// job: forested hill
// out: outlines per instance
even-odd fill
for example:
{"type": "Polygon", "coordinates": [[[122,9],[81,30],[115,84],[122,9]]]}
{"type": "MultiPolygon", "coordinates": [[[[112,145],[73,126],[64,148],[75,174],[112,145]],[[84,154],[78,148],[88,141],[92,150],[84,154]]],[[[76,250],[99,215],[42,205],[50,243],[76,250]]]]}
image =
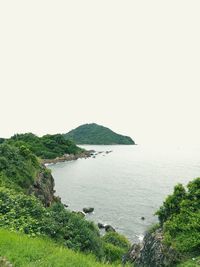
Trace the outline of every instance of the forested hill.
{"type": "Polygon", "coordinates": [[[19,147],[23,145],[27,148],[38,157],[42,158],[43,159],[54,159],[54,158],[63,156],[65,154],[77,154],[82,152],[83,150],[75,145],[75,143],[69,140],[67,140],[60,134],[49,135],[49,134],[39,137],[31,133],[26,133],[24,134],[16,134],[9,139],[6,139],[0,138],[0,144],[5,143],[19,147]]]}
{"type": "Polygon", "coordinates": [[[121,135],[114,132],[110,129],[100,125],[93,123],[89,124],[85,124],[78,127],[77,128],[72,130],[63,136],[67,139],[72,140],[77,144],[88,144],[107,145],[121,144],[126,145],[134,145],[135,143],[130,137],[121,135]]]}

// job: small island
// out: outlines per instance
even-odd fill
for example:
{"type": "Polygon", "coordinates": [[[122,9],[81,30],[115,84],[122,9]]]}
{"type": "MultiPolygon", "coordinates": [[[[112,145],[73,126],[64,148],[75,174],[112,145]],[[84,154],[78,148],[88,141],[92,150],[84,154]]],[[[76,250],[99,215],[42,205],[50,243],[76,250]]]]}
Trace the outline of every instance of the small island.
{"type": "Polygon", "coordinates": [[[81,144],[102,145],[118,145],[116,144],[125,145],[135,145],[135,143],[132,139],[131,137],[118,134],[114,132],[110,129],[106,127],[99,125],[95,123],[91,123],[89,124],[85,124],[78,127],[72,130],[65,134],[64,135],[65,139],[74,141],[77,144],[81,144]]]}

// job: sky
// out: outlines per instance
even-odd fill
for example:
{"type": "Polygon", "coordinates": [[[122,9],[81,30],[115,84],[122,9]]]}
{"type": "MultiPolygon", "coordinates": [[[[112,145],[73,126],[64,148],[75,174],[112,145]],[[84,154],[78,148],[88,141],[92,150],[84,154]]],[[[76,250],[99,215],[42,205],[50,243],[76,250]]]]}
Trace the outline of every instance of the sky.
{"type": "Polygon", "coordinates": [[[0,114],[1,118],[0,137],[8,137],[16,133],[32,132],[38,135],[58,133],[64,133],[84,123],[95,122],[110,128],[119,133],[131,136],[138,144],[149,143],[178,143],[183,144],[187,143],[200,144],[199,102],[200,98],[200,1],[171,0],[165,1],[155,0],[127,1],[111,0],[64,0],[55,1],[49,0],[21,1],[9,0],[11,1],[0,1],[0,114]]]}

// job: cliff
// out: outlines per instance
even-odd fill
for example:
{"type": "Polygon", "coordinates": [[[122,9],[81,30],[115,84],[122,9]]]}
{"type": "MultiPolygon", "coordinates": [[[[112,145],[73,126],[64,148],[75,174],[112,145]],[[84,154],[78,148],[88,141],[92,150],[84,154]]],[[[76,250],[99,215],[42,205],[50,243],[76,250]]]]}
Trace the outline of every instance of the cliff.
{"type": "Polygon", "coordinates": [[[146,233],[146,234],[142,243],[133,245],[128,255],[128,259],[129,258],[131,262],[134,262],[134,266],[137,267],[165,267],[173,266],[177,262],[178,256],[177,252],[170,247],[166,246],[163,242],[163,234],[161,229],[158,229],[151,233],[151,232],[146,233]]]}
{"type": "Polygon", "coordinates": [[[36,178],[34,184],[30,187],[29,192],[29,194],[34,194],[37,198],[41,200],[45,207],[46,205],[46,207],[50,206],[55,198],[54,193],[55,192],[54,187],[54,180],[52,175],[51,174],[50,170],[45,167],[46,166],[41,165],[41,169],[36,178]]]}
{"type": "Polygon", "coordinates": [[[195,178],[186,185],[186,187],[181,184],[176,185],[172,194],[167,197],[160,208],[155,214],[158,215],[159,223],[159,227],[147,233],[142,243],[138,245],[134,245],[128,255],[132,262],[134,262],[135,266],[148,267],[174,266],[175,262],[179,262],[185,266],[197,266],[195,260],[199,258],[200,254],[200,227],[199,229],[200,221],[200,178],[195,178]],[[194,264],[185,265],[183,264],[187,259],[192,260],[194,264]]]}

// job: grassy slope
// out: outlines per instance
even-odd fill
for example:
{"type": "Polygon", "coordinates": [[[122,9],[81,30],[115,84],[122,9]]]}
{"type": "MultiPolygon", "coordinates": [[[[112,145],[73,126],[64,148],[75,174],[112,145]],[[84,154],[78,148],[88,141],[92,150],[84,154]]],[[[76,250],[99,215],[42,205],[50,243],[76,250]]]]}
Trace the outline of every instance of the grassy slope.
{"type": "Polygon", "coordinates": [[[107,265],[97,262],[93,256],[80,253],[73,252],[73,251],[59,246],[55,244],[55,243],[48,239],[35,238],[33,239],[25,235],[20,234],[16,233],[12,233],[6,230],[0,229],[0,256],[6,257],[6,259],[16,267],[35,267],[37,266],[44,267],[101,267],[105,266],[109,267],[118,265],[107,265]]]}
{"type": "Polygon", "coordinates": [[[177,267],[199,267],[200,265],[200,257],[196,257],[198,258],[191,259],[183,263],[177,265],[177,267]]]}

